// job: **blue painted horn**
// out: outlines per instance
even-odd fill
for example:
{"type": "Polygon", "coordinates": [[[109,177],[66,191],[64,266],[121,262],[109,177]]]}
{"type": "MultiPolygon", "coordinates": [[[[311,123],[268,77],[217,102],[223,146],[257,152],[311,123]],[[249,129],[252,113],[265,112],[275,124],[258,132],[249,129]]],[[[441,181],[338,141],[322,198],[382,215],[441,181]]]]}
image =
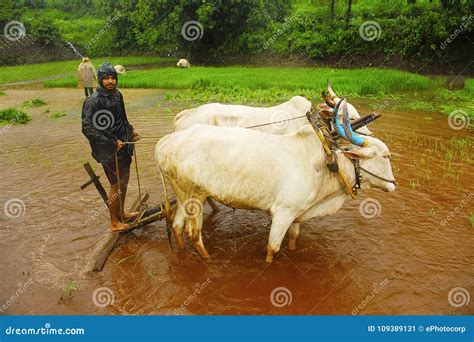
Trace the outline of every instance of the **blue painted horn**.
{"type": "Polygon", "coordinates": [[[341,137],[355,145],[363,147],[368,146],[368,139],[362,137],[353,131],[351,125],[347,109],[347,104],[345,99],[341,99],[336,105],[332,122],[338,133],[341,137]],[[341,125],[338,115],[339,109],[342,105],[343,117],[343,125],[341,125]]]}

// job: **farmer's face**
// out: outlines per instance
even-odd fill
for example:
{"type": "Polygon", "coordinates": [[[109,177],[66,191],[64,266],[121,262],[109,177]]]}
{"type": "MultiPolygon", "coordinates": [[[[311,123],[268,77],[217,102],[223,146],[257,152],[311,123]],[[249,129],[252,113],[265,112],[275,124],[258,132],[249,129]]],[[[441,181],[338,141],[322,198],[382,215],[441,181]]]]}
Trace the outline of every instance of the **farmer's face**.
{"type": "Polygon", "coordinates": [[[114,90],[116,86],[117,81],[115,77],[111,75],[107,75],[109,76],[105,76],[102,81],[102,85],[105,89],[110,90],[114,90]]]}

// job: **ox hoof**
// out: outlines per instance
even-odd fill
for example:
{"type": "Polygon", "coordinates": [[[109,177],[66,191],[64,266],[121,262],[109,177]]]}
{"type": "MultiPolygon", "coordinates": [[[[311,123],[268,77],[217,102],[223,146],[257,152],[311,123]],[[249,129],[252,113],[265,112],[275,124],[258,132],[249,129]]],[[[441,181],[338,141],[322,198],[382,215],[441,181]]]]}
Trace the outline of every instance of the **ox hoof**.
{"type": "Polygon", "coordinates": [[[196,250],[197,248],[199,255],[200,253],[201,258],[206,259],[210,259],[210,255],[209,254],[205,248],[201,248],[197,247],[196,250]]]}
{"type": "Polygon", "coordinates": [[[272,263],[273,261],[273,255],[267,255],[266,260],[267,263],[272,263]]]}

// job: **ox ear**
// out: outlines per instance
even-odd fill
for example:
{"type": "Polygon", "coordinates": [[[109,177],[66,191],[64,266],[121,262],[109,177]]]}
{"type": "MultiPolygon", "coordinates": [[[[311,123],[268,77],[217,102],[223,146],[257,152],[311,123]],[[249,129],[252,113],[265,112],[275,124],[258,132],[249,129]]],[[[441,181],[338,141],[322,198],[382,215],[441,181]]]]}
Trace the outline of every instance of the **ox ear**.
{"type": "Polygon", "coordinates": [[[332,118],[334,114],[334,110],[325,103],[321,103],[317,105],[317,108],[319,115],[325,119],[330,119],[332,118]]]}
{"type": "Polygon", "coordinates": [[[325,91],[323,90],[321,94],[323,99],[325,102],[329,107],[334,108],[336,106],[336,102],[331,97],[327,95],[325,91]]]}
{"type": "Polygon", "coordinates": [[[376,152],[376,149],[372,146],[368,146],[370,147],[356,148],[351,149],[353,150],[343,151],[343,152],[348,158],[353,159],[366,159],[370,158],[374,156],[376,152]]]}

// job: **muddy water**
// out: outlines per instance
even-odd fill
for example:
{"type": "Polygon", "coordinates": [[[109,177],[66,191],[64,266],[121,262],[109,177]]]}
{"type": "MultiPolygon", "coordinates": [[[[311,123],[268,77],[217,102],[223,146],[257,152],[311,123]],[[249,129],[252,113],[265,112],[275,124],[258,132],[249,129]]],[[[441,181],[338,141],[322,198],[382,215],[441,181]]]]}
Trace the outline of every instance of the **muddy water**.
{"type": "MultiPolygon", "coordinates": [[[[169,248],[163,221],[122,237],[101,273],[89,272],[92,252],[108,230],[108,218],[97,192],[91,186],[83,191],[78,188],[88,178],[81,165],[88,159],[104,181],[103,172],[90,156],[89,147],[80,130],[80,110],[83,98],[80,90],[30,88],[9,90],[0,99],[0,108],[16,106],[28,99],[41,96],[48,105],[30,110],[34,119],[26,125],[18,125],[2,130],[0,158],[0,204],[10,203],[9,210],[0,214],[0,304],[1,314],[371,314],[474,314],[474,301],[458,307],[449,304],[448,295],[453,288],[462,287],[474,297],[474,231],[468,219],[474,204],[472,133],[467,130],[456,131],[449,128],[446,117],[438,114],[394,111],[389,104],[383,111],[383,119],[372,124],[372,131],[386,142],[394,155],[393,166],[399,185],[395,192],[368,191],[346,204],[336,215],[312,220],[302,225],[296,251],[289,252],[284,241],[282,249],[271,266],[265,263],[265,250],[270,224],[267,214],[257,211],[233,210],[223,207],[215,214],[207,207],[204,225],[204,241],[211,256],[210,261],[203,261],[189,244],[184,252],[169,248]],[[462,154],[450,147],[453,136],[471,139],[471,146],[462,154]],[[105,287],[114,298],[107,307],[94,292],[105,287]],[[367,209],[363,217],[360,208],[366,198],[375,203],[375,213],[367,209]],[[68,115],[54,120],[49,116],[58,110],[68,115]],[[10,204],[12,199],[21,200],[19,207],[10,204]]],[[[161,136],[171,131],[171,118],[185,105],[165,102],[161,91],[126,89],[124,93],[130,121],[143,136],[161,136]]],[[[151,194],[150,204],[161,202],[163,195],[153,156],[155,139],[149,139],[138,147],[141,181],[151,194]]],[[[138,194],[136,177],[132,175],[128,198],[129,204],[138,194]]],[[[354,101],[361,112],[369,112],[366,103],[354,101]]]]}

